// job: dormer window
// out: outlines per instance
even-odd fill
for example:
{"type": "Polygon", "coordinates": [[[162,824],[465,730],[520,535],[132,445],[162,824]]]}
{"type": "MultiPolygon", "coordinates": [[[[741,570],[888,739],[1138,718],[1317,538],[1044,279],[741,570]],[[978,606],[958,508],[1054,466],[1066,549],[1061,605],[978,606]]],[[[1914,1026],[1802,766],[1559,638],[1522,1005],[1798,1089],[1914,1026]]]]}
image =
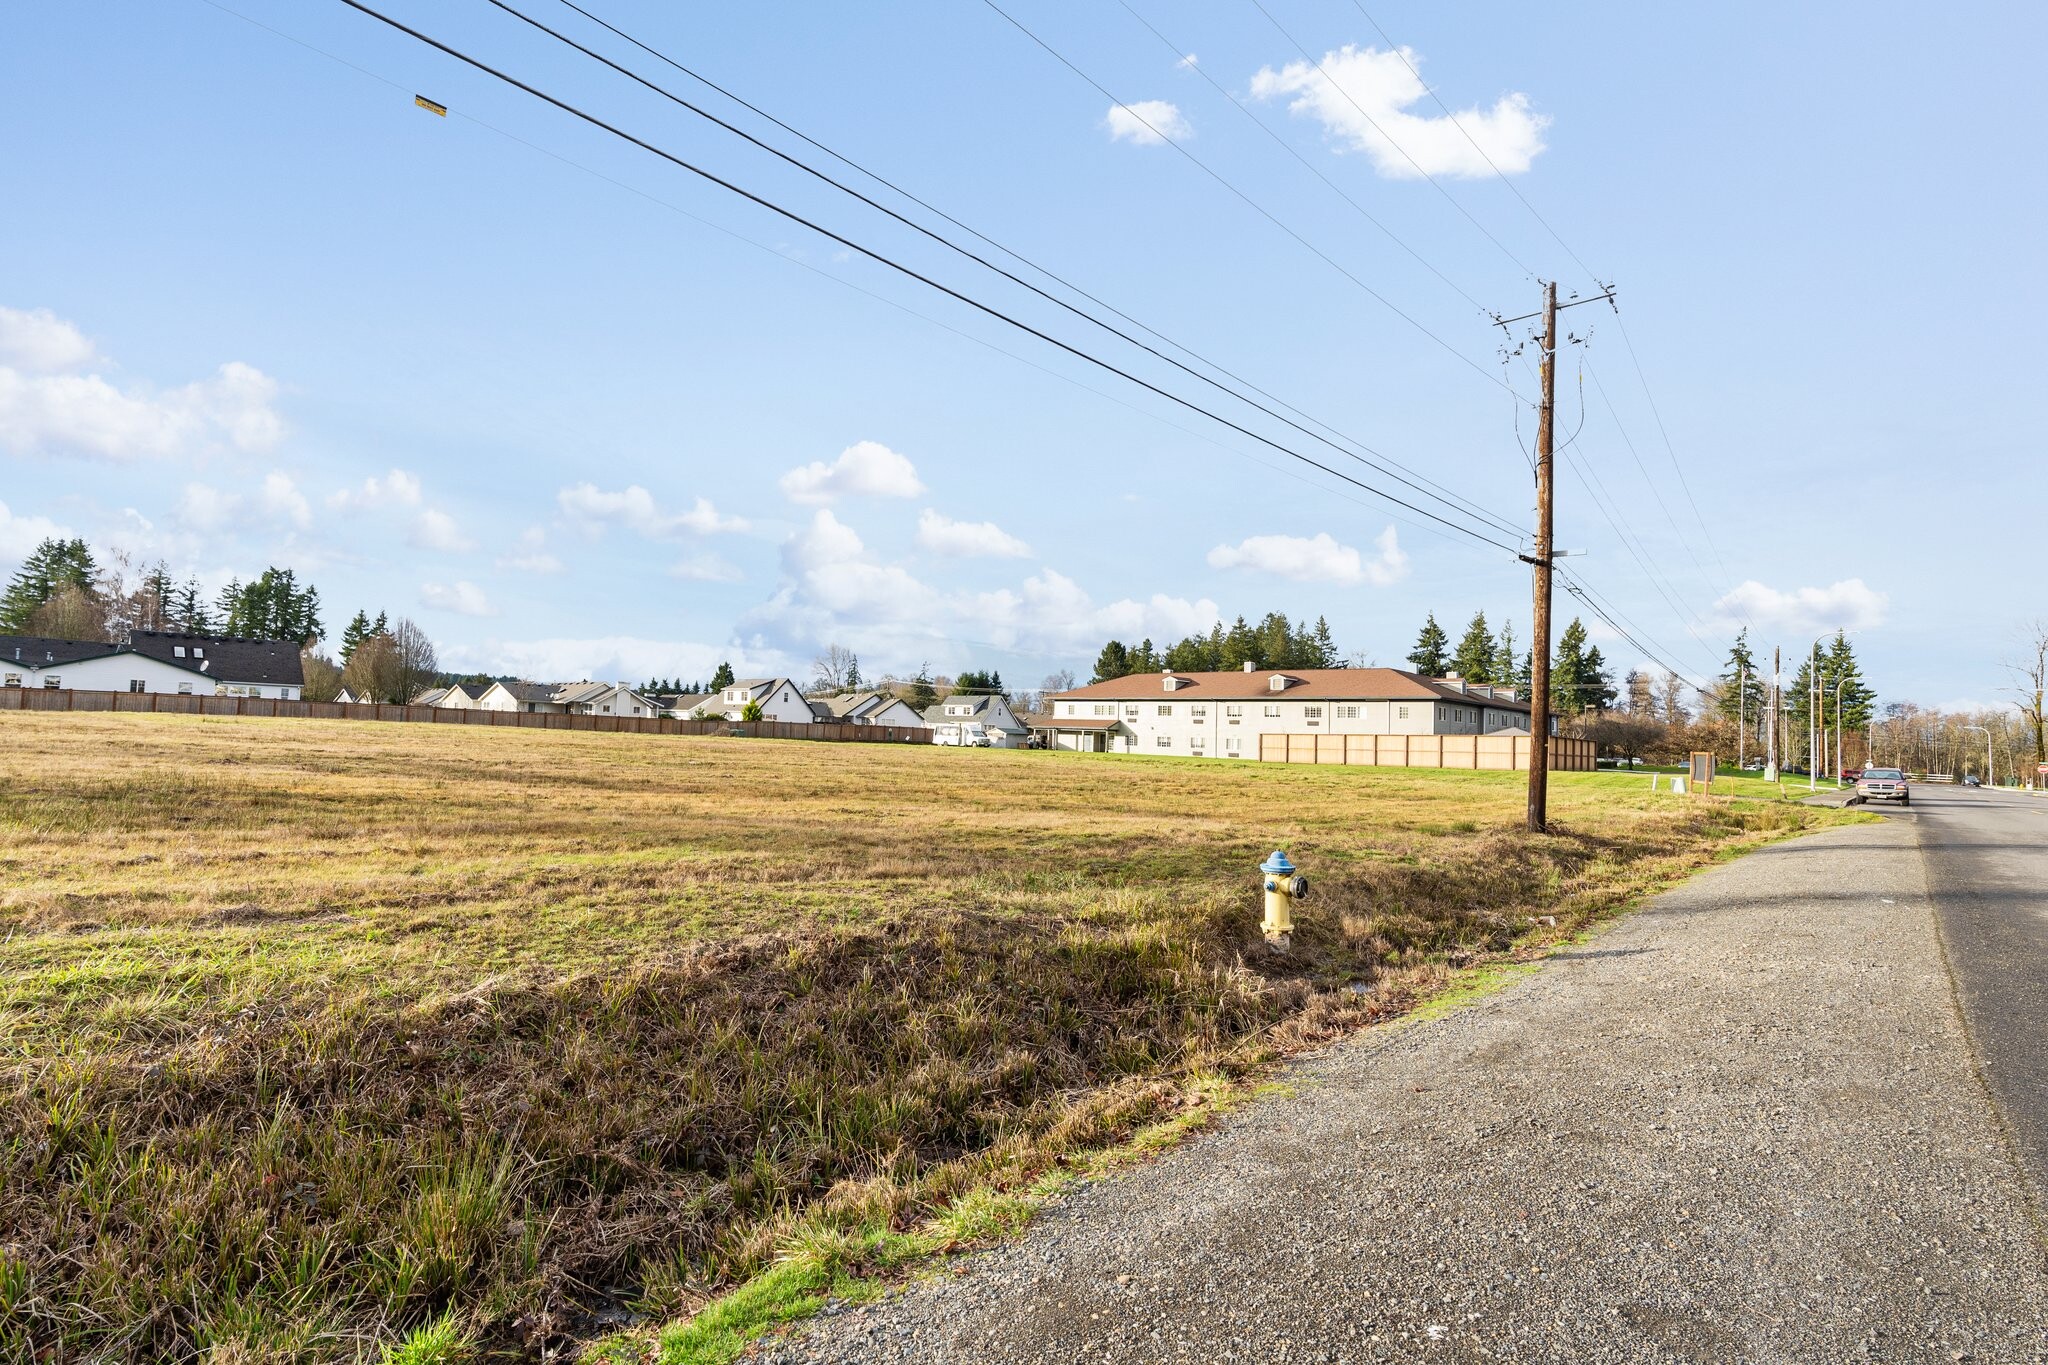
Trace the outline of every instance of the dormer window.
{"type": "Polygon", "coordinates": [[[191,652],[192,658],[204,658],[205,656],[203,648],[194,645],[191,652]]]}
{"type": "Polygon", "coordinates": [[[1178,689],[1182,684],[1183,680],[1169,672],[1163,679],[1163,689],[1170,692],[1178,689]]]}
{"type": "Polygon", "coordinates": [[[174,657],[178,658],[182,658],[186,657],[187,652],[185,647],[181,645],[173,646],[174,657]]]}
{"type": "Polygon", "coordinates": [[[1284,675],[1275,674],[1269,677],[1269,690],[1275,692],[1284,691],[1291,681],[1284,675]]]}

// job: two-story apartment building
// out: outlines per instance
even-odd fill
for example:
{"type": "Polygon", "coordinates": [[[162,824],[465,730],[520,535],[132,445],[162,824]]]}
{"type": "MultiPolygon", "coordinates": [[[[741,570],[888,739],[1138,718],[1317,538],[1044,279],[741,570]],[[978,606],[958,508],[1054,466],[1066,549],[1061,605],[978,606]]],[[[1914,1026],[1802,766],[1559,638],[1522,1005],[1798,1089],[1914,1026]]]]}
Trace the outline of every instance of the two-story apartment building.
{"type": "Polygon", "coordinates": [[[1054,694],[1036,728],[1049,746],[1086,751],[1258,759],[1262,734],[1416,734],[1475,735],[1527,731],[1530,707],[1509,689],[1427,677],[1393,668],[1251,670],[1239,672],[1172,672],[1136,674],[1054,694]]]}
{"type": "Polygon", "coordinates": [[[213,635],[133,630],[122,644],[0,635],[0,685],[171,694],[263,697],[296,700],[303,694],[303,665],[298,643],[213,635]]]}

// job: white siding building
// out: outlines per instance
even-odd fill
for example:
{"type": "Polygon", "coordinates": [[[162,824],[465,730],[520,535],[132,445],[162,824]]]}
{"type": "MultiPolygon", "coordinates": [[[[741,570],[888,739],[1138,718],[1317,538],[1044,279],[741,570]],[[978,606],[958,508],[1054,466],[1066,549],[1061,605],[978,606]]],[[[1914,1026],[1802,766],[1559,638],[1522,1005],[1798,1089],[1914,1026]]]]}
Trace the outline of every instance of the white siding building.
{"type": "Polygon", "coordinates": [[[1036,725],[1051,746],[1084,751],[1258,759],[1262,734],[1428,734],[1475,735],[1527,729],[1529,708],[1508,689],[1430,678],[1392,668],[1136,674],[1059,693],[1047,699],[1050,714],[1036,725]]]}
{"type": "Polygon", "coordinates": [[[1021,747],[1029,737],[1031,731],[1012,711],[1005,698],[997,694],[954,693],[929,707],[922,713],[926,726],[953,724],[968,728],[977,726],[988,733],[995,747],[1021,747]]]}
{"type": "Polygon", "coordinates": [[[295,643],[137,630],[122,644],[0,635],[0,685],[167,694],[244,696],[301,699],[304,688],[300,649],[295,643]]]}
{"type": "Polygon", "coordinates": [[[760,702],[763,719],[768,721],[809,724],[817,718],[798,685],[786,678],[739,679],[722,690],[695,712],[700,717],[738,721],[748,702],[760,702]]]}

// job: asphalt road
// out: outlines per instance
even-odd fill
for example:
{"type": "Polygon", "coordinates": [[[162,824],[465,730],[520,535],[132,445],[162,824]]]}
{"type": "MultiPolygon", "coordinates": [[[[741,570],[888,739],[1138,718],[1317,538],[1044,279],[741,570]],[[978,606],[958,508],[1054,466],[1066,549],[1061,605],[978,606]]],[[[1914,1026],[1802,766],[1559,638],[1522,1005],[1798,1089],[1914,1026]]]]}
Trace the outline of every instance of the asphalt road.
{"type": "Polygon", "coordinates": [[[1289,1068],[1290,1095],[1257,1103],[1180,1149],[1065,1200],[1013,1243],[962,1262],[877,1304],[837,1311],[758,1353],[776,1364],[925,1362],[1064,1365],[1074,1361],[2048,1362],[2048,1255],[2017,1151],[2040,1155],[2042,905],[2029,882],[2048,817],[2008,796],[1933,793],[1896,818],[1782,844],[1706,873],[1497,995],[1436,1020],[1371,1031],[1289,1068]]]}
{"type": "Polygon", "coordinates": [[[1923,785],[1916,787],[1909,820],[1915,825],[1959,1000],[1988,1086],[2030,1173],[2037,1196],[2048,1191],[2048,797],[1923,785]]]}

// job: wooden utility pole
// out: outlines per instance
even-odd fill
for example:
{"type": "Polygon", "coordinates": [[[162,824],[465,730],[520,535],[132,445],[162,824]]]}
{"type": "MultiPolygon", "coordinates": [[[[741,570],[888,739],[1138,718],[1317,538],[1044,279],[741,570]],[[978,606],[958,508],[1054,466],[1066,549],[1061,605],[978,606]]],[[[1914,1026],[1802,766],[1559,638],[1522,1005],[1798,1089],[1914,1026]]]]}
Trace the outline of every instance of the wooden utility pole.
{"type": "Polygon", "coordinates": [[[1553,449],[1557,295],[1555,282],[1545,284],[1541,365],[1541,400],[1536,437],[1537,528],[1533,555],[1527,557],[1533,565],[1534,593],[1531,686],[1531,753],[1527,800],[1527,829],[1538,834],[1547,828],[1547,786],[1550,718],[1551,608],[1553,565],[1553,510],[1554,492],[1553,449]]]}

